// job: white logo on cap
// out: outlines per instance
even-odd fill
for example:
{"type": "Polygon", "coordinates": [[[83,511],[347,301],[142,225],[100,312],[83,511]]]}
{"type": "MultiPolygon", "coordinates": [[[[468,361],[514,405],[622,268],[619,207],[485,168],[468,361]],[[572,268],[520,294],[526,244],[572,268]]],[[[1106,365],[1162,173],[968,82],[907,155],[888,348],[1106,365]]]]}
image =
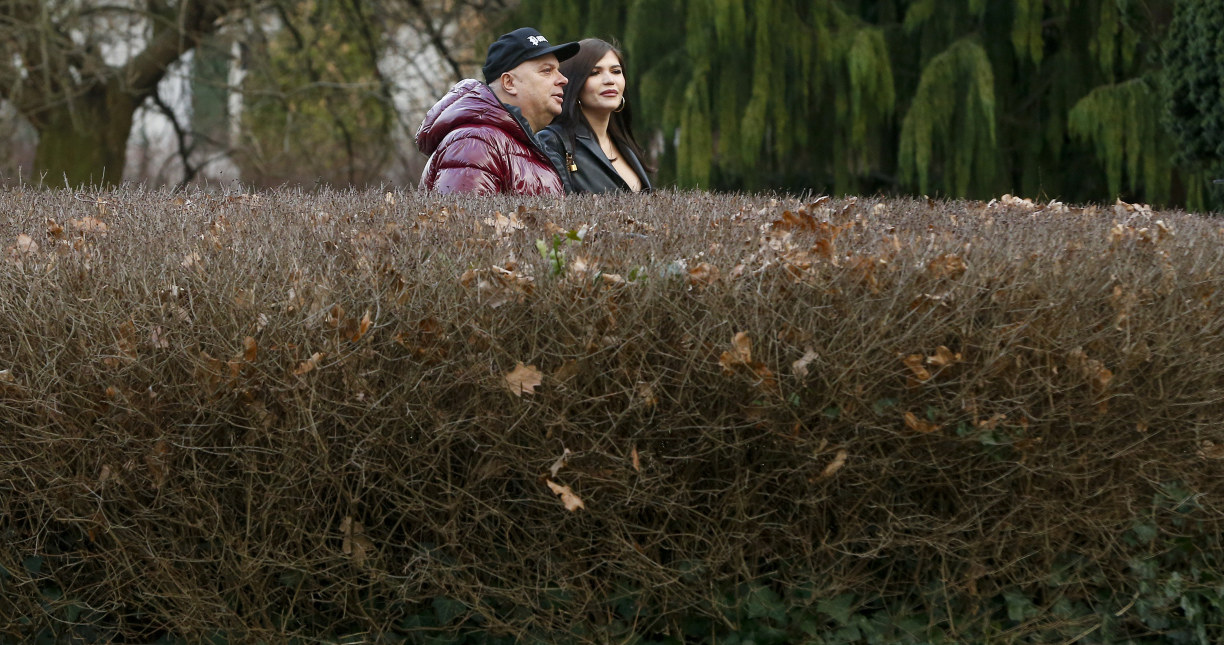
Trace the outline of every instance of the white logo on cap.
{"type": "Polygon", "coordinates": [[[528,36],[528,40],[530,41],[533,46],[537,46],[541,43],[545,43],[548,42],[546,38],[542,36],[528,36]]]}

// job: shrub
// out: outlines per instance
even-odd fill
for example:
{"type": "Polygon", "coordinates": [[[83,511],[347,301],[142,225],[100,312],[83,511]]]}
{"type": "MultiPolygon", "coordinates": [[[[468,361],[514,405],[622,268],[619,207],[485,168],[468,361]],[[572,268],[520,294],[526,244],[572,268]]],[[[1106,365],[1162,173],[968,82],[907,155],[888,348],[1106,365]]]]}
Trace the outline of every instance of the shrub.
{"type": "Polygon", "coordinates": [[[1220,517],[1224,367],[1220,225],[1207,218],[1128,205],[1079,208],[1023,202],[943,202],[679,193],[544,200],[363,192],[216,194],[26,192],[0,192],[6,258],[0,282],[0,596],[0,640],[188,642],[1052,642],[1205,642],[1222,638],[1220,517]]]}

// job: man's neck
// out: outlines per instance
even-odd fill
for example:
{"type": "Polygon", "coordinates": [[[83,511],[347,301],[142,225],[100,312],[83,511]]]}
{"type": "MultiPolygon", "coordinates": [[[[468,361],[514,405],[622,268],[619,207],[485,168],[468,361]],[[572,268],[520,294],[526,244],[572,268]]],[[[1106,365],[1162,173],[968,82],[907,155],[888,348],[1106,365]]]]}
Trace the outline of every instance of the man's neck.
{"type": "Polygon", "coordinates": [[[522,111],[520,107],[508,100],[512,98],[504,95],[495,88],[491,87],[495,96],[509,112],[516,117],[516,119],[527,126],[529,135],[533,135],[544,127],[548,125],[548,123],[539,124],[533,123],[530,117],[522,111]]]}

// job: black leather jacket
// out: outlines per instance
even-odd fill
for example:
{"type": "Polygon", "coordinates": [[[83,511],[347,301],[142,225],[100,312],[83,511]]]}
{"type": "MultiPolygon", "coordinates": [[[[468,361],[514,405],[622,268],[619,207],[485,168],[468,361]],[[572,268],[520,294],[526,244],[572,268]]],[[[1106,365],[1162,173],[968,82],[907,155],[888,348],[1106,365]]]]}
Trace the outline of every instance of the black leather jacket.
{"type": "MultiPolygon", "coordinates": [[[[629,187],[604,154],[594,136],[590,131],[580,126],[576,134],[574,150],[566,151],[567,143],[560,125],[550,125],[536,134],[536,138],[559,173],[567,193],[597,193],[629,191],[629,187]],[[572,156],[573,164],[578,170],[571,170],[567,158],[567,152],[572,156]]],[[[647,191],[653,187],[640,161],[629,149],[622,147],[621,152],[625,160],[637,174],[641,182],[641,191],[647,191]]]]}

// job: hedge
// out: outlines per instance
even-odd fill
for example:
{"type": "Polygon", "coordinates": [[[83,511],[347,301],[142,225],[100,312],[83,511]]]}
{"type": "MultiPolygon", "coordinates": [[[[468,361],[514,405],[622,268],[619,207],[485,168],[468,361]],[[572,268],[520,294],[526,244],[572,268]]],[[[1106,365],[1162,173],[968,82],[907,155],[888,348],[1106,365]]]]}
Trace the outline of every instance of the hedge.
{"type": "Polygon", "coordinates": [[[1217,642],[1224,640],[1224,513],[1224,253],[1222,225],[1209,217],[1127,204],[1077,207],[1012,198],[983,202],[676,192],[553,200],[459,197],[410,192],[60,192],[11,188],[0,196],[0,599],[0,642],[722,643],[1217,642]]]}

